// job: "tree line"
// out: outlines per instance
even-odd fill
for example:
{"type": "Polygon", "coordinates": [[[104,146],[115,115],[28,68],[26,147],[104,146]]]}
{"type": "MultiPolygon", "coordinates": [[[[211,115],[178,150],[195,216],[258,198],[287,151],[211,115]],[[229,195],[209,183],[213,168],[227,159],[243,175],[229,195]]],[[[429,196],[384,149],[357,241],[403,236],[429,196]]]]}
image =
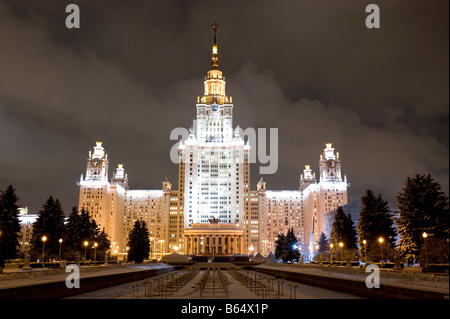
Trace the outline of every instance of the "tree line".
{"type": "MultiPolygon", "coordinates": [[[[423,258],[426,249],[429,262],[448,262],[449,246],[449,205],[448,198],[441,189],[440,184],[432,179],[430,175],[417,174],[413,177],[408,177],[402,190],[397,197],[397,216],[393,216],[387,202],[383,200],[380,193],[377,197],[371,190],[367,190],[361,201],[362,206],[356,227],[350,215],[345,213],[341,206],[336,210],[329,239],[321,233],[318,243],[318,257],[339,259],[358,258],[369,261],[393,260],[395,255],[405,258],[409,262],[423,258]]],[[[74,260],[80,256],[92,259],[94,253],[99,260],[109,253],[111,244],[104,229],[100,230],[96,222],[90,216],[88,211],[73,207],[67,222],[60,201],[50,196],[44,203],[32,228],[30,251],[32,258],[40,258],[45,244],[45,259],[59,259],[60,250],[62,259],[74,260]],[[46,241],[42,242],[45,235],[46,241]],[[92,249],[95,242],[96,248],[92,249]]],[[[0,267],[4,266],[4,260],[17,258],[20,235],[19,206],[15,188],[10,185],[4,191],[0,189],[0,267]]],[[[145,221],[137,219],[128,237],[128,260],[140,262],[149,257],[150,247],[149,233],[145,221]]],[[[275,257],[287,261],[297,261],[301,258],[298,249],[298,242],[292,228],[285,234],[277,234],[275,257]]]]}
{"type": "MultiPolygon", "coordinates": [[[[100,230],[95,220],[91,218],[89,212],[83,208],[79,211],[77,207],[73,207],[67,220],[60,201],[50,196],[43,205],[35,221],[32,225],[32,232],[28,252],[34,260],[72,260],[103,260],[106,255],[111,253],[111,243],[104,228],[100,230]]],[[[19,258],[19,254],[20,226],[18,198],[14,187],[10,184],[5,191],[0,190],[0,268],[4,267],[5,260],[19,258]]],[[[150,248],[149,233],[145,221],[139,220],[135,224],[129,236],[128,247],[128,260],[134,260],[141,263],[144,258],[148,258],[150,248]]]]}
{"type": "Polygon", "coordinates": [[[338,207],[335,214],[329,239],[322,232],[318,242],[319,249],[317,258],[354,259],[359,258],[366,261],[378,261],[393,260],[397,257],[402,258],[409,263],[416,261],[424,261],[426,249],[428,262],[441,263],[448,263],[449,257],[449,205],[448,198],[442,190],[440,184],[432,179],[430,175],[418,174],[413,177],[408,177],[402,190],[397,196],[397,207],[396,212],[392,213],[387,202],[383,200],[380,193],[377,197],[371,190],[367,190],[365,195],[361,197],[361,208],[356,226],[350,215],[345,213],[342,207],[338,207]]]}

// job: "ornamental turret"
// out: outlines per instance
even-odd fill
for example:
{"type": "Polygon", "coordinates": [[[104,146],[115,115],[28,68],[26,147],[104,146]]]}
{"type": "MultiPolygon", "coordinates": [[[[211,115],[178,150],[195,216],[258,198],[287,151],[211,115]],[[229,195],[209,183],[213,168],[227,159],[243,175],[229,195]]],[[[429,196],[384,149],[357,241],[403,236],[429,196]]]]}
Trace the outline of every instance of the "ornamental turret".
{"type": "Polygon", "coordinates": [[[322,155],[320,155],[319,167],[320,171],[320,182],[330,181],[333,182],[342,182],[341,171],[341,161],[339,157],[339,152],[335,153],[335,149],[332,147],[332,143],[326,143],[326,147],[324,150],[322,155]]]}
{"type": "Polygon", "coordinates": [[[89,151],[88,160],[87,158],[86,178],[83,180],[90,181],[99,181],[106,182],[108,179],[108,166],[109,162],[108,157],[102,145],[102,141],[97,141],[94,148],[94,152],[89,151]]]}

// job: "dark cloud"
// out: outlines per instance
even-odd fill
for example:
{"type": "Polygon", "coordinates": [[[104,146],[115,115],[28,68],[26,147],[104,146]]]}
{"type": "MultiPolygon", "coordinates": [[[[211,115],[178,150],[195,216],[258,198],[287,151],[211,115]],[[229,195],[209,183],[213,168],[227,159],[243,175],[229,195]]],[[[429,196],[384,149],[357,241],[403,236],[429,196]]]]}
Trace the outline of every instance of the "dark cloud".
{"type": "MultiPolygon", "coordinates": [[[[279,128],[279,170],[275,175],[265,176],[269,189],[295,189],[304,164],[310,164],[317,173],[317,162],[326,142],[333,142],[343,159],[343,170],[351,183],[350,194],[360,196],[369,187],[393,202],[406,178],[416,173],[430,173],[448,190],[448,2],[406,1],[379,1],[382,15],[382,28],[371,31],[364,27],[366,1],[226,1],[214,3],[207,1],[75,1],[81,8],[81,30],[69,30],[64,27],[65,5],[58,1],[0,0],[0,189],[11,183],[16,186],[23,205],[35,212],[50,194],[60,198],[67,210],[78,201],[76,181],[85,170],[85,158],[96,140],[102,140],[110,158],[110,172],[119,163],[123,163],[130,178],[131,187],[137,189],[156,189],[166,176],[177,183],[177,166],[170,162],[169,151],[176,141],[170,141],[169,134],[174,127],[190,127],[195,116],[196,97],[202,94],[204,77],[210,65],[211,33],[208,26],[216,19],[222,26],[219,36],[220,65],[227,79],[227,94],[233,96],[235,125],[243,127],[279,128]]],[[[252,165],[252,186],[259,180],[258,165],[252,165]]]]}

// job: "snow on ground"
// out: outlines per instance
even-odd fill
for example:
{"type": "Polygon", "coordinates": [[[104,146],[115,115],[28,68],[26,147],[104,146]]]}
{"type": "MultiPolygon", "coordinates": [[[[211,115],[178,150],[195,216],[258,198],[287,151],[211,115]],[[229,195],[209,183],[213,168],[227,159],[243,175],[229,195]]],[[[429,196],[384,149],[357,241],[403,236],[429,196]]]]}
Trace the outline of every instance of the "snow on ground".
{"type": "MultiPolygon", "coordinates": [[[[44,268],[44,269],[23,270],[17,269],[10,269],[5,273],[0,275],[0,289],[13,287],[24,286],[59,281],[65,281],[68,274],[64,269],[53,270],[44,268]]],[[[163,263],[151,263],[153,264],[137,265],[130,264],[124,265],[94,266],[80,266],[80,275],[81,279],[90,277],[107,275],[128,272],[141,271],[144,269],[152,269],[170,267],[163,263]]]]}
{"type": "MultiPolygon", "coordinates": [[[[380,283],[398,285],[449,292],[449,276],[427,274],[421,273],[420,268],[407,267],[403,270],[397,271],[390,269],[380,269],[380,283]]],[[[68,274],[63,270],[56,270],[36,269],[29,271],[7,268],[4,274],[0,275],[0,288],[23,286],[56,281],[64,281],[68,274]]],[[[368,275],[365,270],[358,267],[339,267],[317,266],[294,264],[286,264],[266,263],[254,267],[261,267],[323,276],[334,277],[365,281],[368,275]]],[[[145,269],[168,267],[165,263],[155,263],[142,265],[132,265],[98,266],[94,267],[84,266],[80,267],[81,278],[137,271],[145,269]]],[[[92,293],[92,298],[132,298],[130,283],[123,285],[104,289],[96,295],[92,293]]],[[[349,298],[353,296],[344,294],[338,295],[330,294],[326,290],[301,284],[304,288],[303,293],[298,289],[299,296],[296,298],[349,298]]],[[[229,278],[234,284],[230,285],[229,298],[243,298],[253,299],[259,297],[235,280],[231,275],[227,274],[229,278]]],[[[199,292],[192,288],[193,284],[189,283],[172,298],[199,298],[199,292]]],[[[286,286],[287,292],[290,287],[286,286]]]]}
{"type": "MultiPolygon", "coordinates": [[[[223,287],[216,277],[214,283],[211,275],[208,280],[205,288],[202,293],[201,298],[199,288],[196,284],[200,279],[205,271],[200,271],[197,275],[177,291],[171,295],[163,297],[166,299],[263,299],[261,292],[257,294],[234,278],[226,269],[224,272],[230,282],[228,289],[228,298],[223,287]]],[[[286,280],[281,280],[279,288],[277,280],[273,282],[273,288],[265,299],[358,299],[359,297],[352,295],[311,286],[299,284],[294,289],[293,282],[286,280]]],[[[124,284],[70,297],[67,299],[159,299],[164,298],[153,288],[151,296],[145,295],[145,291],[144,280],[132,283],[138,285],[138,292],[135,287],[134,294],[130,283],[124,284]]],[[[151,277],[154,279],[161,276],[151,277]]]]}
{"type": "MultiPolygon", "coordinates": [[[[380,284],[388,284],[403,285],[422,288],[427,288],[443,290],[449,293],[449,277],[444,275],[425,274],[420,271],[420,269],[411,267],[407,267],[403,270],[380,269],[380,284]]],[[[317,266],[294,264],[287,264],[265,263],[254,267],[256,268],[260,267],[264,268],[277,269],[286,271],[290,271],[321,276],[325,276],[358,280],[364,281],[370,273],[366,273],[364,269],[357,267],[339,267],[317,266]]]]}

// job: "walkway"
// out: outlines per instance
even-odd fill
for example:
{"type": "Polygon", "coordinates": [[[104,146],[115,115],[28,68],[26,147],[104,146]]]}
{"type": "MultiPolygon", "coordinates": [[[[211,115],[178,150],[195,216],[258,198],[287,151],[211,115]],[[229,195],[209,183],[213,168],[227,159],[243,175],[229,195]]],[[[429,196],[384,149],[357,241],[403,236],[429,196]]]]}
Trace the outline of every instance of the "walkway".
{"type": "Polygon", "coordinates": [[[159,289],[163,283],[172,281],[177,277],[176,273],[166,274],[135,282],[131,284],[125,284],[70,297],[70,299],[353,299],[358,297],[352,295],[300,284],[286,280],[278,280],[271,276],[263,275],[259,273],[251,271],[231,269],[227,270],[217,270],[217,268],[210,268],[207,275],[208,270],[198,269],[189,281],[185,282],[181,287],[173,288],[172,291],[159,289]],[[202,278],[204,278],[204,282],[202,285],[202,278]]]}

